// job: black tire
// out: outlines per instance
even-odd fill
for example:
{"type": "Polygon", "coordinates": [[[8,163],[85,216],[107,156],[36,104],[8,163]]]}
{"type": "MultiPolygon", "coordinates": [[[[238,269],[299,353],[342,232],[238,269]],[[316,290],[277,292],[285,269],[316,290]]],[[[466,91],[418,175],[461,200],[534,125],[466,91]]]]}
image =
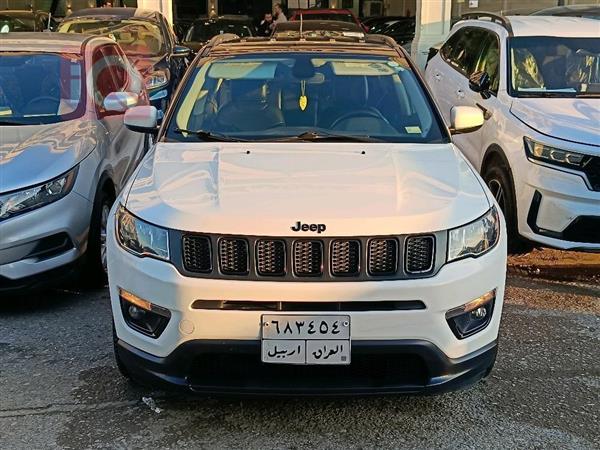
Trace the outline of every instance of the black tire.
{"type": "Polygon", "coordinates": [[[114,196],[105,189],[98,191],[95,199],[93,207],[88,238],[88,244],[85,259],[84,280],[86,284],[91,287],[102,287],[106,285],[107,281],[106,256],[106,231],[108,214],[115,200],[114,196]]]}
{"type": "Polygon", "coordinates": [[[493,163],[484,170],[483,177],[486,184],[496,199],[504,215],[506,220],[508,240],[508,252],[512,254],[524,253],[530,251],[533,247],[530,243],[520,236],[518,230],[517,207],[515,192],[513,184],[509,174],[509,170],[503,164],[493,163]]]}

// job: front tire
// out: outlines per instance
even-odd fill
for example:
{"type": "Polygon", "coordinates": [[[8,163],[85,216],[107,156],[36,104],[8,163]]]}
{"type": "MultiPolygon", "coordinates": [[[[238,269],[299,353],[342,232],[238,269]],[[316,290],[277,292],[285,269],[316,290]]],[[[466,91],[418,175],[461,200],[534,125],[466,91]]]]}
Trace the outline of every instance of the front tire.
{"type": "Polygon", "coordinates": [[[508,239],[508,249],[509,253],[524,253],[530,251],[533,246],[521,237],[518,230],[517,206],[515,193],[512,181],[509,175],[508,170],[505,166],[498,164],[494,164],[487,167],[483,175],[483,179],[498,203],[504,215],[506,220],[508,239]]]}
{"type": "Polygon", "coordinates": [[[105,190],[101,190],[96,196],[93,208],[88,239],[88,245],[86,257],[86,264],[84,277],[87,283],[93,287],[101,287],[106,285],[107,279],[107,255],[106,250],[108,221],[110,210],[114,202],[114,196],[105,190]]]}

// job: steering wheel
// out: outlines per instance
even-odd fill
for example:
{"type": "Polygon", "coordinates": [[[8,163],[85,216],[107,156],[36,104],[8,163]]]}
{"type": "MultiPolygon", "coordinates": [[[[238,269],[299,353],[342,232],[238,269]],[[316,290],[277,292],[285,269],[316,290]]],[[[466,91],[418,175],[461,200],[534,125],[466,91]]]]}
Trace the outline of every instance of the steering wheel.
{"type": "Polygon", "coordinates": [[[333,130],[337,126],[342,122],[349,119],[358,117],[369,118],[374,118],[382,121],[391,126],[388,120],[384,117],[383,117],[381,113],[373,109],[365,110],[351,111],[346,113],[339,117],[332,123],[331,127],[333,130]]]}
{"type": "Polygon", "coordinates": [[[41,96],[35,98],[28,102],[24,109],[24,112],[29,114],[38,112],[40,108],[43,112],[46,112],[54,107],[54,111],[58,111],[58,108],[60,104],[60,100],[54,97],[46,96],[41,96]],[[47,110],[42,108],[42,107],[51,105],[47,110]],[[35,110],[34,106],[38,106],[38,111],[35,110]]]}

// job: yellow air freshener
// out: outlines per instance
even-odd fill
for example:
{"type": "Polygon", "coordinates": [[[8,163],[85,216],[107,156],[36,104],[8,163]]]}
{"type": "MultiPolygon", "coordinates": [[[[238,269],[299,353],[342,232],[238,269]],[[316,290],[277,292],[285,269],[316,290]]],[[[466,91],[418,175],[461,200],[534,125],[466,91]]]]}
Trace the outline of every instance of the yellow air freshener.
{"type": "Polygon", "coordinates": [[[301,95],[299,99],[299,106],[302,111],[305,111],[308,105],[308,99],[306,95],[306,81],[303,80],[301,83],[301,95]]]}

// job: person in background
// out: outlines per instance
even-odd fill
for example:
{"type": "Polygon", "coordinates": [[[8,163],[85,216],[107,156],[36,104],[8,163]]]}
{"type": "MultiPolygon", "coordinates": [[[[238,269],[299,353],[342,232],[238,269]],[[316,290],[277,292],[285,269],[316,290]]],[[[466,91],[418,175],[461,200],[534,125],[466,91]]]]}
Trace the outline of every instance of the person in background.
{"type": "Polygon", "coordinates": [[[272,26],[273,29],[276,24],[287,22],[287,18],[284,13],[282,7],[280,3],[276,3],[274,6],[274,12],[275,18],[274,23],[272,26]]]}
{"type": "Polygon", "coordinates": [[[271,35],[272,31],[273,19],[273,15],[271,12],[267,12],[266,14],[265,12],[264,18],[260,23],[258,27],[258,36],[264,37],[268,37],[271,35]]]}

